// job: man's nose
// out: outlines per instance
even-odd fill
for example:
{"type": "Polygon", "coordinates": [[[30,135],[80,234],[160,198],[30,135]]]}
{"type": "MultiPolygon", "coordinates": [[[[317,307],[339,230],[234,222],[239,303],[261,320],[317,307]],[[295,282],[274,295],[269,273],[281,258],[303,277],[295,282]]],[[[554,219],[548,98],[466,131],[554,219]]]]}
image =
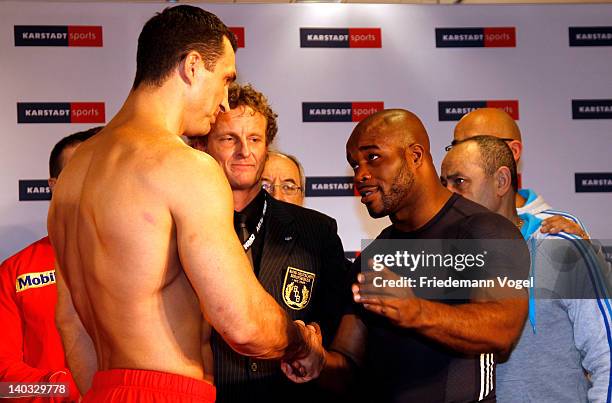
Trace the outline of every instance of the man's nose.
{"type": "Polygon", "coordinates": [[[272,196],[276,198],[280,196],[281,194],[281,188],[280,183],[277,182],[279,181],[275,181],[274,183],[273,181],[272,196]]]}
{"type": "Polygon", "coordinates": [[[354,178],[355,182],[363,182],[369,179],[371,179],[371,174],[367,168],[363,166],[359,166],[359,167],[355,173],[355,174],[354,178]]]}
{"type": "Polygon", "coordinates": [[[225,90],[224,97],[221,104],[220,105],[220,109],[223,114],[223,112],[227,112],[230,110],[228,98],[228,89],[226,86],[225,90]]]}
{"type": "Polygon", "coordinates": [[[251,154],[250,147],[248,141],[249,140],[245,137],[240,139],[240,147],[239,154],[243,157],[245,158],[250,156],[251,154]]]}

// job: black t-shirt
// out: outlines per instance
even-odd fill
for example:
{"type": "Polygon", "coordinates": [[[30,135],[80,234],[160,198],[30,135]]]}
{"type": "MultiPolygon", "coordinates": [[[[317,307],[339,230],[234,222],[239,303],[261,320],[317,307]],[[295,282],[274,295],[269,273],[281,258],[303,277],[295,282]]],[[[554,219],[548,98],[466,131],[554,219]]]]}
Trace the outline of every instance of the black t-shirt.
{"type": "MultiPolygon", "coordinates": [[[[470,357],[455,353],[409,329],[397,328],[385,318],[367,311],[357,304],[353,304],[353,310],[364,322],[368,330],[366,354],[362,375],[365,400],[373,402],[451,402],[494,401],[495,364],[493,354],[483,354],[470,357]]],[[[441,210],[424,226],[413,232],[402,232],[391,226],[382,231],[377,239],[523,239],[520,233],[510,220],[454,193],[441,210]]],[[[516,254],[528,259],[528,251],[524,242],[519,242],[526,247],[517,249],[516,254]]],[[[360,259],[356,259],[353,268],[355,275],[360,271],[360,259]]],[[[512,270],[512,262],[504,270],[512,270]]],[[[439,301],[451,304],[459,301],[439,301]]],[[[528,270],[528,266],[520,270],[528,270]]]]}

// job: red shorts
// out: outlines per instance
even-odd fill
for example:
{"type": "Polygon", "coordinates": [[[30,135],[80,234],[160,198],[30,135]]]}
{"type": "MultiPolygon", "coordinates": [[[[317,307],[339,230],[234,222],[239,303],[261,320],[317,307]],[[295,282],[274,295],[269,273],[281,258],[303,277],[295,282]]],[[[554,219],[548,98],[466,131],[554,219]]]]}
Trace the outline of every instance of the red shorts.
{"type": "Polygon", "coordinates": [[[179,375],[156,371],[124,369],[113,369],[105,371],[98,371],[94,377],[92,387],[84,397],[82,403],[93,402],[169,402],[215,402],[216,390],[213,385],[205,381],[179,375]]]}

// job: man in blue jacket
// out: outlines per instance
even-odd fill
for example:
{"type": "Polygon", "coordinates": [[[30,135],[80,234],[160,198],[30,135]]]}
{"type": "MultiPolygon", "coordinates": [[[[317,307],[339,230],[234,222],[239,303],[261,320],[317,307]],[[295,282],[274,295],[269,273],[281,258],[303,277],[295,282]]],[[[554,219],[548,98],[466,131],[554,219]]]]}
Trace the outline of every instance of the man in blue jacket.
{"type": "Polygon", "coordinates": [[[610,384],[610,323],[611,313],[609,301],[605,297],[605,284],[598,261],[588,242],[566,233],[546,234],[539,231],[543,220],[529,213],[517,214],[515,196],[518,186],[516,167],[511,150],[502,140],[491,136],[476,136],[455,144],[442,162],[441,179],[447,188],[504,216],[518,225],[530,248],[532,264],[531,271],[536,287],[530,291],[529,319],[525,325],[520,339],[507,362],[498,366],[496,385],[498,402],[557,402],[570,401],[609,402],[611,393],[610,384]]]}

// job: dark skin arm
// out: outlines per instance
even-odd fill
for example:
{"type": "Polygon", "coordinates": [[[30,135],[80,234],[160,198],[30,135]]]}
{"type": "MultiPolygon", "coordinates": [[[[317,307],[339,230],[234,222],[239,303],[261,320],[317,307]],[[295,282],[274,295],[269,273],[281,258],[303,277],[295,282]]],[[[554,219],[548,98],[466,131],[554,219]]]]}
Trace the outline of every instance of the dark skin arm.
{"type": "Polygon", "coordinates": [[[287,363],[282,363],[281,368],[287,377],[295,383],[304,383],[317,378],[320,385],[340,396],[346,392],[348,386],[353,378],[354,364],[362,362],[365,351],[367,329],[359,317],[353,314],[347,314],[342,317],[337,333],[329,350],[325,350],[321,344],[317,347],[324,352],[324,359],[318,362],[319,366],[311,366],[300,372],[287,363]]]}
{"type": "Polygon", "coordinates": [[[326,352],[326,364],[320,375],[319,380],[320,385],[329,390],[333,391],[339,396],[345,394],[349,385],[354,378],[355,366],[361,364],[364,358],[365,352],[367,333],[367,329],[365,325],[357,315],[352,314],[348,314],[343,316],[339,327],[329,351],[326,352]]]}
{"type": "Polygon", "coordinates": [[[507,353],[520,335],[529,309],[526,290],[511,290],[506,298],[486,299],[477,296],[469,303],[458,305],[449,305],[415,297],[410,288],[388,290],[374,287],[370,277],[379,274],[359,274],[358,281],[352,288],[354,300],[368,310],[386,317],[396,326],[412,329],[432,340],[454,351],[469,354],[477,354],[486,352],[507,353]]]}
{"type": "MultiPolygon", "coordinates": [[[[368,310],[386,317],[396,326],[410,328],[452,350],[468,354],[479,354],[485,352],[494,352],[506,355],[520,335],[528,310],[527,296],[525,292],[516,292],[522,296],[492,301],[476,300],[466,304],[453,306],[414,297],[411,293],[403,296],[374,294],[365,284],[367,280],[362,273],[358,277],[358,283],[353,286],[354,299],[368,310]]],[[[282,369],[290,379],[297,383],[303,383],[315,378],[320,374],[319,381],[321,385],[340,394],[345,391],[353,376],[354,365],[363,362],[367,335],[367,329],[362,321],[355,314],[344,315],[330,350],[325,351],[325,359],[321,362],[322,368],[311,369],[308,373],[296,374],[287,366],[282,369]]]]}

